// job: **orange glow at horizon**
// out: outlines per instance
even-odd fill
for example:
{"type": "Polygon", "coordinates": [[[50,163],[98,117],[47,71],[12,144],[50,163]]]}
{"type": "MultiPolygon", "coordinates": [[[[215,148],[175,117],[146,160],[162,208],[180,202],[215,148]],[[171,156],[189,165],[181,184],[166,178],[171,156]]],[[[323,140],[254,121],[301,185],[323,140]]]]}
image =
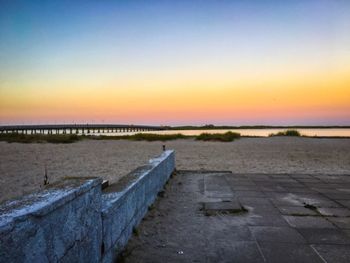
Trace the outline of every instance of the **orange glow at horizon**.
{"type": "MultiPolygon", "coordinates": [[[[174,82],[175,78],[165,79],[139,79],[135,81],[112,81],[101,86],[94,83],[83,86],[85,82],[73,83],[74,87],[45,89],[32,87],[24,93],[15,88],[1,91],[0,108],[0,119],[4,121],[16,120],[20,122],[25,120],[46,122],[53,119],[57,122],[93,122],[110,121],[123,123],[150,122],[161,124],[176,123],[180,122],[185,123],[195,119],[208,122],[215,120],[228,123],[241,120],[280,119],[291,117],[326,118],[336,117],[345,119],[349,118],[350,106],[350,74],[343,74],[328,72],[328,74],[314,74],[298,76],[283,76],[271,77],[264,75],[256,79],[242,78],[235,78],[227,76],[213,76],[209,78],[204,75],[195,76],[191,79],[182,78],[174,82]]],[[[58,81],[57,86],[63,84],[58,81]]]]}

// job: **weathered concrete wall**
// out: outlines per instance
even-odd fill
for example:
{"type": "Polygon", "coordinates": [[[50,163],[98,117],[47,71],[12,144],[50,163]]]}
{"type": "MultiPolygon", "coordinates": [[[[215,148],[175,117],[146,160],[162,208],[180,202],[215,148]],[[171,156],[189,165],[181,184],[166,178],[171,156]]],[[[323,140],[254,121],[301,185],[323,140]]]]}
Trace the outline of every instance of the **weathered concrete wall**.
{"type": "Polygon", "coordinates": [[[150,161],[148,165],[140,167],[123,178],[117,183],[112,185],[101,193],[101,178],[68,178],[47,188],[40,192],[26,196],[20,199],[6,203],[0,207],[0,262],[112,262],[117,254],[123,249],[132,233],[133,228],[139,223],[175,168],[175,157],[173,151],[166,151],[161,156],[150,161]]]}
{"type": "Polygon", "coordinates": [[[149,206],[153,203],[156,198],[158,193],[163,187],[175,168],[175,158],[174,151],[165,151],[160,157],[150,160],[149,164],[138,168],[126,176],[116,184],[112,185],[105,190],[102,196],[103,201],[102,212],[103,238],[102,244],[103,256],[103,262],[112,262],[117,254],[123,249],[131,235],[134,227],[138,225],[146,213],[149,206]]]}
{"type": "Polygon", "coordinates": [[[43,191],[27,196],[15,201],[9,202],[0,207],[0,262],[98,262],[100,257],[100,247],[102,236],[101,230],[102,224],[100,210],[101,212],[101,179],[70,178],[53,185],[43,191]]]}

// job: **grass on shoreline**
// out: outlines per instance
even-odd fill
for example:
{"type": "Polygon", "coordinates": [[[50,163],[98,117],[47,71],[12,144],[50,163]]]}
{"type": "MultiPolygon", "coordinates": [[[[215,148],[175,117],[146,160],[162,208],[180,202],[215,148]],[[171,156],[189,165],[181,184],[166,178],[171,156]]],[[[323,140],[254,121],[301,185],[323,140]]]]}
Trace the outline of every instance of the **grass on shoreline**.
{"type": "Polygon", "coordinates": [[[207,141],[213,141],[230,142],[236,140],[234,139],[238,139],[242,136],[238,133],[231,132],[227,132],[222,134],[218,133],[212,133],[214,134],[208,133],[203,133],[197,136],[196,135],[196,140],[207,141]]]}
{"type": "Polygon", "coordinates": [[[165,141],[181,139],[188,139],[193,138],[197,140],[204,141],[215,141],[230,142],[241,137],[239,133],[228,132],[223,134],[215,134],[203,133],[197,136],[184,135],[179,133],[177,134],[160,134],[142,133],[138,133],[133,135],[115,136],[89,136],[88,138],[99,140],[123,140],[146,141],[165,141]]]}
{"type": "Polygon", "coordinates": [[[185,139],[192,138],[192,136],[187,136],[179,133],[177,134],[161,134],[141,133],[136,133],[138,134],[130,135],[111,136],[101,135],[96,136],[94,135],[85,137],[95,140],[124,140],[143,141],[165,141],[181,139],[185,139]]]}
{"type": "Polygon", "coordinates": [[[11,133],[7,134],[0,134],[0,141],[4,141],[10,143],[64,143],[73,143],[82,140],[86,139],[99,140],[121,140],[144,141],[166,141],[180,139],[184,139],[193,138],[193,136],[186,136],[182,134],[172,134],[166,135],[152,134],[140,133],[133,135],[113,136],[99,135],[101,136],[92,135],[86,136],[88,135],[64,134],[24,134],[11,133]]]}
{"type": "Polygon", "coordinates": [[[282,131],[275,134],[271,133],[270,135],[269,133],[269,137],[278,136],[291,136],[298,137],[302,136],[300,132],[297,130],[285,130],[287,131],[282,131]]]}
{"type": "Polygon", "coordinates": [[[159,134],[143,133],[139,133],[132,135],[109,136],[103,135],[90,135],[88,136],[84,135],[80,135],[71,134],[73,135],[61,134],[32,134],[34,135],[18,134],[14,133],[10,134],[0,134],[0,141],[5,141],[9,143],[15,143],[13,142],[22,143],[73,143],[84,139],[101,140],[120,140],[143,141],[167,141],[181,139],[189,139],[193,138],[200,141],[213,141],[230,142],[241,137],[239,133],[228,132],[223,134],[211,134],[203,133],[197,136],[192,136],[180,134],[159,134]]]}
{"type": "Polygon", "coordinates": [[[45,134],[22,134],[11,133],[7,134],[0,134],[0,141],[5,141],[9,143],[15,143],[13,142],[22,143],[46,143],[44,142],[51,143],[72,143],[78,141],[82,139],[82,137],[74,134],[49,134],[51,135],[45,134]]]}

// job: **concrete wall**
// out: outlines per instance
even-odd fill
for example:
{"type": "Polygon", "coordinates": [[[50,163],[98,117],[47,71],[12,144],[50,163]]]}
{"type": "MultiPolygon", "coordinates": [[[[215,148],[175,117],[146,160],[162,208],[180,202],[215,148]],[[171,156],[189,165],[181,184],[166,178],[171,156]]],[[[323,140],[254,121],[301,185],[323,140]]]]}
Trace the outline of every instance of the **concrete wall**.
{"type": "Polygon", "coordinates": [[[139,223],[175,168],[175,159],[173,151],[166,151],[158,158],[150,160],[149,164],[138,168],[102,192],[101,187],[102,180],[98,178],[67,178],[46,188],[42,191],[4,204],[0,208],[0,262],[112,262],[126,244],[132,233],[133,228],[139,223]]]}
{"type": "Polygon", "coordinates": [[[134,227],[139,223],[146,213],[149,207],[157,197],[157,193],[161,190],[175,168],[175,159],[173,151],[166,151],[158,158],[150,160],[149,165],[140,167],[115,184],[106,189],[102,195],[103,201],[102,214],[103,236],[102,246],[103,254],[103,262],[111,262],[116,254],[115,251],[120,252],[126,244],[132,233],[134,227]]]}
{"type": "Polygon", "coordinates": [[[90,259],[95,262],[98,262],[99,258],[102,235],[100,230],[102,226],[102,222],[100,214],[101,206],[101,179],[94,179],[70,178],[53,185],[43,191],[25,197],[21,199],[7,203],[0,207],[0,262],[82,262],[86,259],[90,259]]]}

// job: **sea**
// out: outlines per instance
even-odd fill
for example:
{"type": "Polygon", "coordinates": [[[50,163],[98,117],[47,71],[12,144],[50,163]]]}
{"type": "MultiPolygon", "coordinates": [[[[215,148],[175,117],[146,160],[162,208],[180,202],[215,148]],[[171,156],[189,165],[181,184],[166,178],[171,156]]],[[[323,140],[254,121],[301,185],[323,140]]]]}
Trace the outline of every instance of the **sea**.
{"type": "MultiPolygon", "coordinates": [[[[265,129],[211,129],[189,130],[170,130],[156,131],[142,132],[145,133],[168,134],[182,133],[181,134],[193,136],[198,135],[202,133],[225,133],[229,131],[239,133],[243,136],[252,136],[267,137],[271,134],[275,134],[282,131],[286,131],[286,128],[269,128],[265,129]]],[[[307,136],[330,137],[350,137],[350,128],[299,128],[294,130],[297,130],[303,135],[307,136]]],[[[103,133],[103,135],[131,135],[139,132],[125,132],[123,133],[103,133]]]]}

